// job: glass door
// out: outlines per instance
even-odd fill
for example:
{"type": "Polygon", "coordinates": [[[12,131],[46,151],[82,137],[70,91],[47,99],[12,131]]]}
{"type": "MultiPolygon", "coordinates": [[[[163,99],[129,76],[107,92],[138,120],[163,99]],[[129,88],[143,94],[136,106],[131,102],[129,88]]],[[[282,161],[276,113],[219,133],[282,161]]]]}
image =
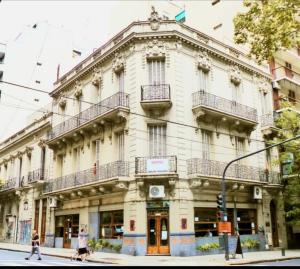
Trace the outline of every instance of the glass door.
{"type": "Polygon", "coordinates": [[[166,211],[162,212],[152,211],[148,212],[148,248],[147,250],[148,254],[169,254],[169,221],[168,212],[166,211]]]}

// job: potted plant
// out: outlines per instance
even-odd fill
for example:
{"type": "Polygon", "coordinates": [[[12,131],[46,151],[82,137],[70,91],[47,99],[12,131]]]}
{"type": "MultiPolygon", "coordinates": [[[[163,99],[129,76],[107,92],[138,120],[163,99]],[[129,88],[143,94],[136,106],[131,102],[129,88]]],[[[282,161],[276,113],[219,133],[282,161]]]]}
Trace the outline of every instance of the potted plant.
{"type": "Polygon", "coordinates": [[[218,252],[215,250],[218,250],[220,246],[219,243],[215,242],[211,242],[213,243],[208,243],[201,245],[197,246],[197,248],[195,248],[203,254],[214,254],[218,252]]]}

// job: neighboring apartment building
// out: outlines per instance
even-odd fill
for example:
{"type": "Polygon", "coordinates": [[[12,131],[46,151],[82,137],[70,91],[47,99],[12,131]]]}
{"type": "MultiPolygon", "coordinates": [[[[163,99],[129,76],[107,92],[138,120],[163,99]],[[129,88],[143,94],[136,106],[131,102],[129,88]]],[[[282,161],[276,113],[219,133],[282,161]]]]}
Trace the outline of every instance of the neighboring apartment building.
{"type": "Polygon", "coordinates": [[[45,229],[46,219],[47,199],[41,200],[40,195],[42,194],[41,190],[42,184],[47,178],[50,166],[51,154],[45,143],[46,135],[51,126],[51,112],[39,119],[33,122],[24,128],[4,141],[0,145],[0,176],[2,184],[0,188],[0,240],[6,242],[25,244],[30,244],[31,240],[31,232],[34,228],[38,231],[41,237],[41,242],[45,241],[45,229]]]}
{"type": "MultiPolygon", "coordinates": [[[[285,110],[281,108],[281,101],[288,101],[295,107],[290,109],[292,109],[299,113],[300,111],[299,97],[300,97],[300,48],[296,48],[288,50],[277,52],[274,57],[269,63],[270,71],[273,77],[273,83],[272,81],[273,91],[273,110],[269,113],[265,113],[262,119],[262,128],[264,128],[264,132],[267,136],[269,138],[275,135],[277,130],[275,122],[276,116],[283,110],[285,110]]],[[[300,225],[287,225],[287,232],[289,247],[297,248],[299,247],[300,231],[300,225]]]]}
{"type": "MultiPolygon", "coordinates": [[[[205,234],[210,231],[213,235],[212,240],[218,240],[216,198],[221,191],[221,176],[226,163],[232,159],[265,146],[260,120],[261,116],[272,110],[272,95],[271,78],[267,69],[252,62],[243,53],[183,24],[170,20],[161,20],[153,9],[148,21],[134,22],[57,81],[51,95],[53,99],[52,129],[48,133],[46,144],[53,150],[53,168],[43,189],[41,198],[49,200],[46,217],[45,245],[65,248],[76,247],[78,231],[83,227],[88,228],[89,238],[103,238],[122,245],[122,252],[135,255],[157,254],[194,255],[205,234]]],[[[268,245],[275,247],[286,245],[285,225],[282,208],[278,204],[282,196],[278,168],[271,167],[271,159],[277,152],[272,151],[236,163],[228,171],[226,180],[229,221],[233,222],[232,235],[237,228],[242,237],[252,237],[260,240],[264,249],[264,237],[259,237],[259,231],[264,230],[268,245]]]]}

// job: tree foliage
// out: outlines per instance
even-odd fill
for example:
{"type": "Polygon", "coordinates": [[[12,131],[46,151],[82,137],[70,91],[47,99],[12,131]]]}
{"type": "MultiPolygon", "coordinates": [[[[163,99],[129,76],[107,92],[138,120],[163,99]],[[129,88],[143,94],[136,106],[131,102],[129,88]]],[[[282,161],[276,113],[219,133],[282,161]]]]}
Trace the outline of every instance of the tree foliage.
{"type": "Polygon", "coordinates": [[[269,60],[278,50],[287,49],[300,46],[300,0],[244,0],[243,4],[248,10],[244,13],[238,13],[234,20],[234,41],[238,44],[246,44],[250,45],[250,56],[254,56],[259,63],[265,60],[269,60]]]}
{"type": "MultiPolygon", "coordinates": [[[[300,177],[299,179],[300,171],[300,139],[297,139],[282,145],[280,149],[280,162],[283,163],[291,159],[291,153],[293,157],[293,161],[291,165],[290,175],[282,178],[283,190],[284,204],[286,215],[286,220],[291,224],[300,224],[300,177]]],[[[292,106],[288,103],[283,103],[283,107],[287,109],[280,112],[276,121],[276,125],[279,129],[278,134],[270,143],[277,143],[296,136],[296,135],[300,135],[300,114],[294,110],[292,106]]]]}

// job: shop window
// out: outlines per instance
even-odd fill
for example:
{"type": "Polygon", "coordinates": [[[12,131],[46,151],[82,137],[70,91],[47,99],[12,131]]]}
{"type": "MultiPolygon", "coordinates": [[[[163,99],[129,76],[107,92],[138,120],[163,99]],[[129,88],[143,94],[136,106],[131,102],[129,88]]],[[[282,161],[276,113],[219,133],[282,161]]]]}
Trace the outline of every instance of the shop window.
{"type": "MultiPolygon", "coordinates": [[[[256,217],[257,213],[255,209],[237,209],[237,221],[239,232],[240,235],[247,234],[253,234],[257,233],[257,219],[256,217]]],[[[234,228],[233,209],[229,209],[228,212],[228,219],[232,224],[232,234],[234,234],[234,228]]]]}
{"type": "Polygon", "coordinates": [[[63,237],[64,235],[64,233],[68,232],[71,227],[71,237],[78,237],[79,229],[79,214],[73,214],[75,215],[71,215],[57,216],[55,222],[55,237],[63,237]]]}
{"type": "Polygon", "coordinates": [[[195,208],[194,212],[194,216],[195,236],[198,237],[207,236],[209,235],[216,236],[218,235],[217,230],[217,209],[215,208],[195,208]]]}
{"type": "Polygon", "coordinates": [[[122,237],[123,235],[123,210],[118,210],[120,211],[111,211],[101,212],[100,215],[100,238],[117,239],[122,237]]]}

